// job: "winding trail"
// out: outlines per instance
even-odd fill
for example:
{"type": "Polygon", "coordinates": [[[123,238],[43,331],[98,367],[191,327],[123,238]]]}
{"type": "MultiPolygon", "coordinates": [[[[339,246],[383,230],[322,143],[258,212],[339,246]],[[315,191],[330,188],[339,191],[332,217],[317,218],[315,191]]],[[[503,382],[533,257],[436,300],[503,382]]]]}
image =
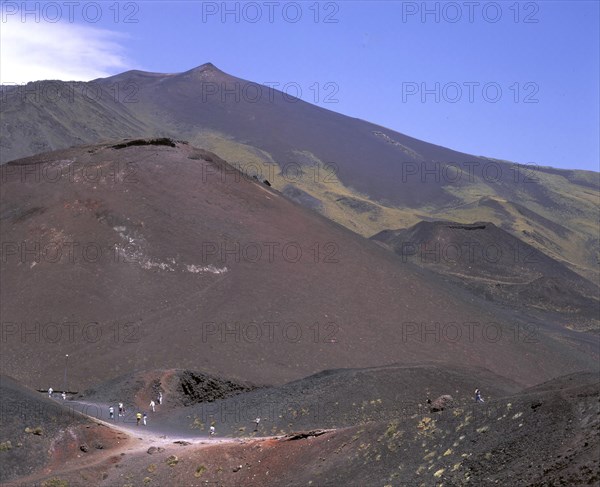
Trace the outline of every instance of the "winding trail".
{"type": "Polygon", "coordinates": [[[90,470],[111,464],[111,459],[126,454],[143,454],[151,447],[172,448],[180,442],[180,446],[193,445],[195,449],[204,448],[226,444],[244,444],[276,439],[280,439],[284,435],[263,437],[233,438],[218,438],[207,436],[172,430],[167,430],[158,425],[153,427],[149,421],[147,426],[136,426],[135,414],[131,414],[133,420],[127,416],[123,418],[116,417],[114,421],[108,418],[108,405],[83,401],[63,400],[57,394],[52,400],[88,418],[94,422],[127,435],[122,440],[122,446],[105,450],[95,454],[93,458],[83,457],[72,458],[65,463],[61,462],[48,465],[36,473],[14,480],[15,485],[35,485],[51,476],[56,472],[62,475],[75,473],[83,469],[90,470]],[[90,414],[93,410],[96,414],[90,414]]]}
{"type": "Polygon", "coordinates": [[[165,444],[172,444],[178,441],[183,441],[193,444],[200,444],[213,445],[227,443],[244,443],[248,441],[276,439],[282,438],[283,435],[259,437],[237,438],[211,437],[205,434],[189,432],[189,428],[174,429],[166,427],[153,419],[153,413],[148,413],[148,423],[145,427],[144,424],[136,425],[135,412],[126,412],[125,417],[120,417],[115,413],[114,420],[109,418],[108,410],[109,404],[81,401],[56,399],[54,400],[100,424],[127,434],[127,435],[153,444],[148,446],[161,446],[165,444]]]}

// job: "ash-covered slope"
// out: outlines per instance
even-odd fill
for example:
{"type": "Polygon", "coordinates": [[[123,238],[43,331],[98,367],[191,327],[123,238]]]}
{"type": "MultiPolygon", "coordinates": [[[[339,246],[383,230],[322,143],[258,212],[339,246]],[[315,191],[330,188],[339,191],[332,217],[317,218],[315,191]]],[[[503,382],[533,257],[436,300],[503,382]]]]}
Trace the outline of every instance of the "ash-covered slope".
{"type": "Polygon", "coordinates": [[[259,388],[214,401],[203,401],[157,415],[165,430],[182,434],[193,432],[202,435],[208,434],[208,429],[211,424],[215,426],[220,436],[259,437],[288,434],[298,431],[351,427],[360,424],[387,420],[401,416],[408,417],[417,414],[428,413],[430,409],[427,398],[433,401],[441,395],[451,394],[455,405],[472,403],[474,388],[480,388],[488,401],[511,395],[523,389],[518,384],[478,367],[454,366],[442,363],[425,363],[416,365],[394,365],[361,369],[346,369],[328,370],[279,386],[259,388]],[[262,418],[257,426],[254,422],[256,417],[262,418]]]}
{"type": "Polygon", "coordinates": [[[79,389],[136,370],[171,368],[197,370],[259,383],[285,382],[325,369],[440,360],[457,364],[482,366],[521,383],[532,384],[568,371],[587,370],[595,365],[594,344],[588,336],[564,330],[547,334],[543,326],[533,342],[519,333],[522,317],[516,309],[508,313],[438,280],[433,273],[400,262],[395,254],[290,201],[258,181],[243,176],[213,154],[184,144],[157,140],[118,149],[106,144],[55,152],[10,163],[2,186],[0,205],[2,249],[1,300],[5,337],[1,362],[2,370],[37,388],[62,380],[67,353],[69,389],[79,389]]]}

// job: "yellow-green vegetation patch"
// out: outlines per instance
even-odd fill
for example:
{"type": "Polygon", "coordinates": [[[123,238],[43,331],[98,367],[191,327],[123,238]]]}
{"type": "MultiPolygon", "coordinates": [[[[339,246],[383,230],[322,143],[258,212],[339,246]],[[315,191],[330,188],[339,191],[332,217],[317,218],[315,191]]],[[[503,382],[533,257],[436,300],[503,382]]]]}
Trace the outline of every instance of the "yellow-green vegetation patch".
{"type": "Polygon", "coordinates": [[[170,455],[165,461],[169,466],[174,467],[179,461],[178,457],[175,455],[170,455]]]}
{"type": "Polygon", "coordinates": [[[42,482],[42,487],[69,487],[69,485],[67,481],[66,480],[62,480],[58,478],[55,478],[42,482]]]}
{"type": "Polygon", "coordinates": [[[0,444],[0,452],[8,451],[12,449],[13,448],[12,444],[10,440],[6,440],[8,441],[2,442],[0,444]]]}
{"type": "Polygon", "coordinates": [[[430,435],[435,428],[435,423],[437,422],[433,419],[429,417],[423,417],[419,422],[417,426],[418,432],[419,430],[419,434],[424,435],[430,435]]]}
{"type": "Polygon", "coordinates": [[[157,465],[155,464],[151,464],[147,467],[147,471],[151,473],[154,473],[157,469],[157,465]]]}
{"type": "Polygon", "coordinates": [[[430,460],[436,455],[436,450],[432,451],[423,457],[423,461],[424,459],[425,461],[430,460]]]}
{"type": "Polygon", "coordinates": [[[207,469],[207,467],[203,465],[201,465],[197,467],[195,472],[194,475],[197,478],[201,477],[207,469]]]}

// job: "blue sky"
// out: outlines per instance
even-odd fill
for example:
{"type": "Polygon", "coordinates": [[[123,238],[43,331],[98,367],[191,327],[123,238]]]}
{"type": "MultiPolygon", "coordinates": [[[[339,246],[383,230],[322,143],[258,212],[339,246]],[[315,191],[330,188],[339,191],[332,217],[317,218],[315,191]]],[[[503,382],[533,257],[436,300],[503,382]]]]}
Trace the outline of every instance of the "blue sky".
{"type": "MultiPolygon", "coordinates": [[[[225,16],[222,2],[82,2],[70,11],[67,2],[42,2],[37,20],[34,12],[22,18],[24,2],[3,2],[2,31],[15,32],[2,38],[2,82],[29,80],[38,76],[65,79],[89,79],[133,68],[159,72],[181,72],[209,61],[231,74],[253,81],[278,83],[307,101],[344,114],[364,119],[427,141],[477,155],[566,168],[599,169],[600,67],[599,1],[480,2],[470,8],[470,2],[309,2],[228,2],[225,16]],[[27,55],[17,52],[27,47],[27,55]]],[[[35,1],[27,6],[35,12],[35,1]]]]}

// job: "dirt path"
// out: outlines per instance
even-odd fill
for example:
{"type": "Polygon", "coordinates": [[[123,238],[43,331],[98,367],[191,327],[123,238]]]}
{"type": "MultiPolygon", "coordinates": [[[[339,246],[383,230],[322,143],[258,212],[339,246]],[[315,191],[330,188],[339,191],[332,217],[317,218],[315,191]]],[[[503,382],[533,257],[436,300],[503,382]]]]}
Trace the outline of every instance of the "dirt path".
{"type": "MultiPolygon", "coordinates": [[[[179,427],[175,427],[163,424],[154,413],[148,411],[147,425],[140,424],[136,425],[136,410],[127,410],[125,416],[119,417],[116,405],[114,405],[115,409],[115,417],[110,419],[108,411],[109,403],[95,403],[86,401],[66,400],[68,401],[56,400],[66,406],[100,423],[139,438],[159,440],[164,439],[168,441],[182,440],[194,443],[202,441],[210,441],[215,442],[224,438],[211,437],[204,433],[197,431],[193,431],[186,425],[179,427]]],[[[160,417],[165,418],[164,412],[160,417]]]]}
{"type": "Polygon", "coordinates": [[[162,430],[154,430],[146,426],[136,426],[135,420],[130,423],[120,418],[122,422],[102,419],[102,415],[87,414],[86,410],[102,411],[104,415],[108,416],[108,405],[81,401],[64,401],[60,399],[53,399],[57,402],[61,403],[88,418],[92,421],[124,435],[119,446],[105,450],[97,451],[92,458],[88,456],[78,456],[69,460],[51,463],[39,471],[31,475],[14,480],[15,485],[35,485],[39,482],[55,474],[59,476],[68,476],[84,469],[88,471],[96,469],[103,470],[113,465],[116,458],[120,458],[124,454],[133,455],[145,453],[150,447],[164,448],[172,447],[179,442],[192,445],[197,449],[226,444],[241,444],[273,439],[278,439],[282,436],[242,438],[217,438],[213,437],[174,433],[168,435],[162,430]]]}

